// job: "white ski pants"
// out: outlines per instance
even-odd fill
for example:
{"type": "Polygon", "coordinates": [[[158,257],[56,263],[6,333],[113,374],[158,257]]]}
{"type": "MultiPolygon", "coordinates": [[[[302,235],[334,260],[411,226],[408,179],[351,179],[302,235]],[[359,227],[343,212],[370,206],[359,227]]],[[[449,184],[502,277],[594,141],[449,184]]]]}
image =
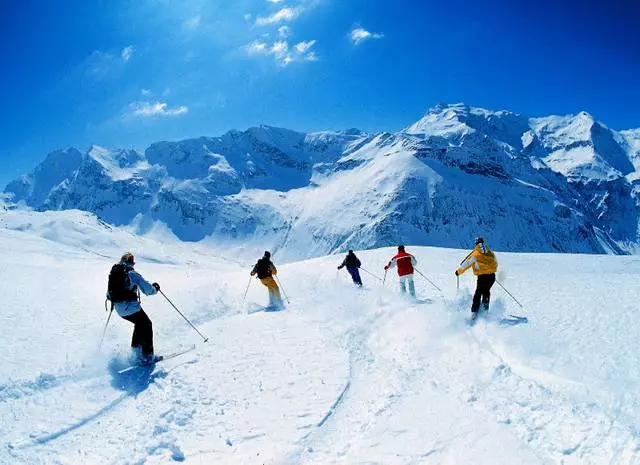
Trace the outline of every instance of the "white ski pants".
{"type": "Polygon", "coordinates": [[[415,298],[416,297],[414,281],[413,274],[410,274],[399,277],[399,281],[400,289],[401,293],[406,293],[407,289],[406,288],[408,284],[409,291],[410,295],[415,298]]]}

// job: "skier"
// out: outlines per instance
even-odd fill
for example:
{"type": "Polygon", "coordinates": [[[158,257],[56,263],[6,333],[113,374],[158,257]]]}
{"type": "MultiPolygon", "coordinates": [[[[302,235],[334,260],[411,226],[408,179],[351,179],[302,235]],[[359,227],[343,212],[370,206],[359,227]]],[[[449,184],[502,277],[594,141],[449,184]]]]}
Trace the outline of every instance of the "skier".
{"type": "Polygon", "coordinates": [[[414,268],[417,264],[416,258],[412,255],[406,252],[404,245],[398,245],[398,252],[384,268],[385,272],[397,266],[397,270],[400,280],[399,279],[401,293],[406,293],[406,286],[408,283],[409,292],[412,297],[416,298],[414,280],[413,278],[414,268]]]}
{"type": "Polygon", "coordinates": [[[353,280],[353,282],[359,286],[363,285],[359,272],[359,269],[361,265],[360,261],[354,253],[353,250],[349,250],[347,255],[341,264],[336,268],[339,270],[346,266],[347,270],[351,276],[353,280]]]}
{"type": "Polygon", "coordinates": [[[477,285],[473,299],[471,309],[473,321],[477,317],[482,303],[482,311],[488,311],[490,300],[490,290],[496,279],[495,275],[498,265],[497,260],[494,254],[489,248],[482,237],[475,238],[475,246],[473,251],[463,260],[458,268],[455,272],[456,277],[460,275],[471,267],[475,276],[477,276],[477,285]]]}
{"type": "Polygon", "coordinates": [[[269,251],[265,251],[263,257],[257,261],[250,274],[252,276],[257,275],[257,278],[268,288],[269,296],[269,306],[276,307],[282,306],[282,299],[280,294],[280,290],[273,276],[277,274],[277,269],[271,261],[270,259],[271,255],[269,251]]]}
{"type": "Polygon", "coordinates": [[[107,297],[111,302],[120,317],[134,324],[134,329],[131,342],[131,347],[141,363],[146,364],[156,362],[159,358],[154,353],[152,322],[142,308],[140,304],[139,291],[149,296],[157,293],[160,289],[159,283],[149,284],[139,273],[134,270],[135,260],[133,253],[127,252],[121,258],[120,262],[112,266],[109,276],[107,297]]]}

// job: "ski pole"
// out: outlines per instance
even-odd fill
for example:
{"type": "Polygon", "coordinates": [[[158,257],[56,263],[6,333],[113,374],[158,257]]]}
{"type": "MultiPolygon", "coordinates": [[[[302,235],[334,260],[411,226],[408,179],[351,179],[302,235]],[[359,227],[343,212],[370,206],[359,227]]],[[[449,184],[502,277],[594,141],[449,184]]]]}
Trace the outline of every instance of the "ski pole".
{"type": "Polygon", "coordinates": [[[456,274],[456,290],[459,291],[459,275],[456,274]]]}
{"type": "Polygon", "coordinates": [[[282,293],[284,296],[287,303],[291,303],[290,302],[278,277],[276,276],[278,275],[274,275],[275,278],[279,286],[282,291],[282,293]]]}
{"type": "Polygon", "coordinates": [[[187,322],[203,339],[203,342],[207,342],[209,338],[205,338],[200,332],[187,318],[172,302],[159,288],[158,291],[170,304],[187,322]]]}
{"type": "Polygon", "coordinates": [[[251,277],[250,275],[248,284],[247,286],[242,300],[242,304],[244,304],[252,279],[252,275],[251,277]]]}
{"type": "Polygon", "coordinates": [[[387,274],[387,270],[385,269],[384,277],[382,282],[383,286],[384,286],[386,279],[387,274]]]}
{"type": "Polygon", "coordinates": [[[524,308],[522,304],[503,286],[497,279],[496,282],[512,299],[521,307],[519,308],[524,308]]]}
{"type": "MultiPolygon", "coordinates": [[[[99,351],[101,347],[105,336],[106,334],[107,329],[113,310],[113,305],[111,309],[109,312],[108,316],[102,335],[98,348],[99,351]]],[[[106,300],[105,302],[105,307],[106,305],[106,300]]]]}
{"type": "Polygon", "coordinates": [[[439,291],[442,292],[442,290],[434,283],[421,272],[416,268],[414,268],[417,273],[419,274],[433,286],[439,291]]]}
{"type": "Polygon", "coordinates": [[[382,278],[379,277],[365,269],[366,268],[361,267],[359,268],[368,274],[372,276],[380,281],[383,281],[382,278]]]}

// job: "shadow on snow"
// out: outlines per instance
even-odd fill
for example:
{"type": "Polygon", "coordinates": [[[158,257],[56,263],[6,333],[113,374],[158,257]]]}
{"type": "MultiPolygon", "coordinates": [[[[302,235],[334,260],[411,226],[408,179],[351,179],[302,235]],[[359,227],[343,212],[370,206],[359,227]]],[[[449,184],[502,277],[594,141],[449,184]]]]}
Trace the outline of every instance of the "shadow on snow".
{"type": "Polygon", "coordinates": [[[167,373],[161,372],[153,373],[154,366],[148,366],[140,367],[125,373],[119,373],[119,370],[127,367],[129,363],[123,363],[123,360],[115,358],[108,363],[108,370],[111,376],[111,380],[110,385],[115,389],[122,391],[121,395],[104,406],[92,414],[82,418],[74,423],[59,430],[33,439],[31,443],[25,445],[24,447],[40,445],[50,442],[68,434],[86,425],[108,413],[115,408],[129,397],[135,397],[147,389],[152,382],[159,378],[165,377],[167,373]]]}

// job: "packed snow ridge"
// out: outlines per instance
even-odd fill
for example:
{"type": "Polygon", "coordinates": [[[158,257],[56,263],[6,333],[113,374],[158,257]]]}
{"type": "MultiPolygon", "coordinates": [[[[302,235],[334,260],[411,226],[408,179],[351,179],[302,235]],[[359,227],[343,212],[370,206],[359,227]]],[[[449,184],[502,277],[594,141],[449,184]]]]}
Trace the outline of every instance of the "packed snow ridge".
{"type": "Polygon", "coordinates": [[[398,133],[367,134],[357,130],[305,133],[265,126],[229,132],[221,136],[151,144],[144,152],[92,146],[85,154],[74,148],[52,152],[32,171],[4,188],[15,202],[40,211],[78,209],[93,213],[109,224],[127,226],[140,235],[163,228],[184,241],[212,240],[231,249],[259,247],[279,252],[279,258],[295,259],[319,256],[349,248],[372,248],[400,242],[451,247],[467,247],[470,236],[489,236],[496,250],[633,254],[638,247],[640,156],[640,130],[612,131],[584,111],[578,115],[531,118],[507,111],[493,111],[456,104],[435,106],[420,120],[398,133]]]}

